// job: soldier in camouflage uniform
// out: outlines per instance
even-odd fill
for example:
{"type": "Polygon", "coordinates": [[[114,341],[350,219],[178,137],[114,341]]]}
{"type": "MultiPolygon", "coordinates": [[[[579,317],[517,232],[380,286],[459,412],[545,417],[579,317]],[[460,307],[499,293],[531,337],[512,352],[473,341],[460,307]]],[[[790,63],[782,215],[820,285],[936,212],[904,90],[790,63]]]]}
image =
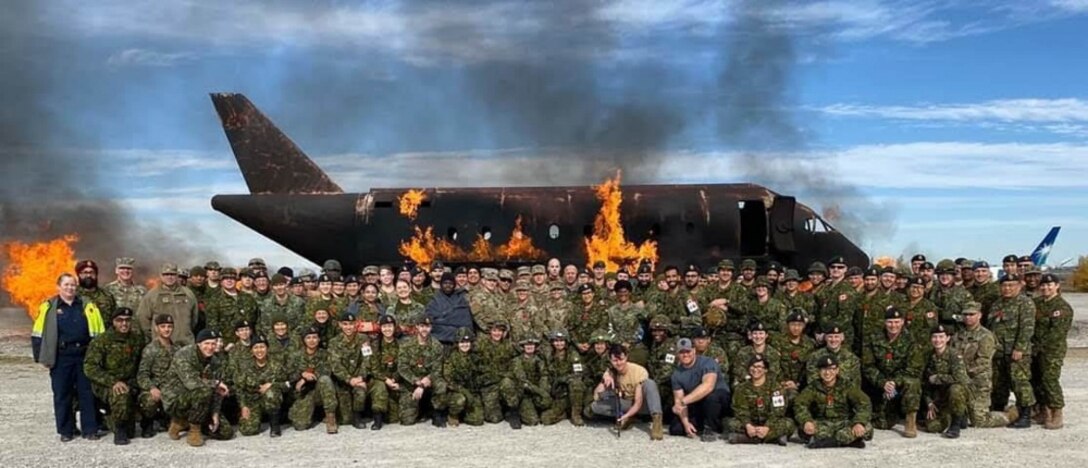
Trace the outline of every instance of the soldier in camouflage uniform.
{"type": "Polygon", "coordinates": [[[713,342],[708,330],[701,327],[694,330],[691,337],[697,355],[705,356],[713,360],[717,363],[724,375],[728,376],[731,371],[731,363],[734,361],[731,355],[735,356],[736,350],[731,352],[721,348],[718,344],[713,342]]]}
{"type": "Polygon", "coordinates": [[[569,348],[568,337],[565,331],[556,329],[548,335],[552,346],[552,351],[546,358],[547,375],[552,383],[550,393],[552,404],[541,415],[541,422],[545,425],[552,425],[564,419],[569,411],[572,425],[577,426],[584,426],[581,412],[584,405],[585,385],[583,375],[585,371],[581,355],[573,349],[569,348]]]}
{"type": "Polygon", "coordinates": [[[415,325],[425,314],[425,305],[412,299],[410,286],[403,282],[397,282],[397,299],[394,303],[386,305],[386,315],[390,315],[395,318],[400,327],[398,331],[402,334],[407,335],[414,335],[416,332],[415,325]]]}
{"type": "Polygon", "coordinates": [[[289,357],[287,370],[288,380],[293,386],[294,401],[289,410],[289,418],[295,430],[300,431],[307,430],[312,427],[313,417],[316,407],[321,406],[325,414],[324,422],[328,434],[338,434],[338,426],[336,414],[338,403],[335,386],[332,380],[327,351],[320,346],[320,332],[313,326],[302,332],[302,347],[294,350],[289,357]]]}
{"type": "Polygon", "coordinates": [[[111,316],[116,308],[116,302],[112,295],[98,286],[98,276],[99,270],[97,264],[91,260],[81,260],[75,266],[75,271],[79,281],[79,287],[76,294],[90,299],[98,308],[103,317],[111,316]]]}
{"type": "Polygon", "coordinates": [[[815,362],[819,370],[819,380],[814,381],[801,392],[793,403],[793,409],[800,436],[807,441],[807,448],[824,448],[842,446],[865,448],[864,441],[871,439],[873,430],[870,421],[872,410],[870,399],[857,386],[838,381],[838,361],[831,355],[821,357],[815,362]]]}
{"type": "Polygon", "coordinates": [[[771,344],[781,355],[782,360],[778,367],[781,374],[777,377],[787,392],[787,396],[793,398],[806,381],[806,367],[809,357],[815,351],[815,341],[811,338],[804,334],[807,323],[803,310],[798,308],[791,311],[786,320],[787,325],[785,334],[780,334],[771,338],[771,344]]]}
{"type": "MultiPolygon", "coordinates": [[[[844,278],[845,271],[847,266],[843,257],[834,257],[829,262],[830,270],[829,279],[816,294],[817,306],[817,325],[821,330],[831,326],[837,326],[845,332],[845,344],[853,349],[857,350],[856,332],[852,322],[857,315],[858,299],[858,294],[844,278]]],[[[817,341],[822,341],[818,334],[817,341]]]]}
{"type": "MultiPolygon", "coordinates": [[[[671,388],[671,377],[677,361],[676,340],[669,340],[669,328],[671,324],[667,316],[661,315],[656,315],[650,319],[649,327],[652,339],[649,351],[649,359],[646,367],[651,377],[657,384],[659,388],[671,388]]],[[[673,395],[671,391],[662,393],[661,398],[663,408],[671,408],[673,404],[673,395]]],[[[666,411],[664,424],[670,424],[674,416],[671,411],[666,411]]],[[[712,345],[708,344],[708,348],[712,345]]]]}
{"type": "Polygon", "coordinates": [[[117,279],[104,286],[103,289],[113,297],[117,307],[126,307],[135,311],[139,309],[140,299],[148,292],[145,286],[134,283],[133,278],[133,271],[135,263],[135,259],[127,257],[116,258],[115,265],[115,272],[117,279]]]}
{"type": "Polygon", "coordinates": [[[143,418],[141,422],[141,435],[145,438],[153,437],[155,433],[154,422],[163,411],[162,392],[173,356],[177,348],[171,338],[174,326],[172,316],[164,314],[155,317],[155,334],[153,338],[142,350],[137,373],[137,384],[140,390],[139,399],[140,412],[143,418]]]}
{"type": "Polygon", "coordinates": [[[528,336],[518,343],[522,349],[522,354],[513,361],[513,379],[516,387],[521,391],[519,409],[516,416],[520,423],[513,426],[525,425],[532,426],[539,424],[540,420],[539,416],[540,412],[549,408],[554,404],[550,393],[551,383],[548,373],[547,363],[535,352],[540,340],[533,336],[528,336]]]}
{"type": "Polygon", "coordinates": [[[234,328],[235,341],[224,346],[224,350],[227,354],[228,372],[226,381],[229,386],[234,387],[234,375],[237,369],[248,361],[252,359],[252,353],[250,349],[252,339],[254,335],[252,324],[245,320],[240,320],[235,323],[234,328]]]}
{"type": "Polygon", "coordinates": [[[1034,369],[1033,374],[1033,387],[1037,389],[1040,409],[1044,412],[1044,428],[1049,429],[1060,429],[1063,425],[1064,397],[1060,381],[1062,367],[1067,347],[1067,338],[1073,319],[1073,311],[1071,305],[1060,295],[1060,282],[1056,276],[1049,273],[1041,276],[1038,294],[1034,299],[1036,311],[1032,349],[1034,369]]]}
{"type": "MultiPolygon", "coordinates": [[[[187,288],[177,284],[177,266],[170,264],[165,264],[161,270],[161,283],[143,296],[136,311],[136,319],[138,327],[146,336],[152,336],[152,319],[159,314],[171,315],[174,320],[175,327],[173,340],[180,346],[184,346],[193,342],[194,327],[199,319],[198,301],[195,295],[187,288]]],[[[234,330],[229,325],[224,329],[216,329],[223,333],[230,333],[234,330]]]]}
{"type": "Polygon", "coordinates": [[[288,380],[287,371],[280,362],[270,357],[267,337],[259,334],[250,345],[251,358],[243,362],[236,370],[235,380],[241,411],[239,422],[239,432],[246,436],[257,435],[260,431],[262,418],[267,415],[270,426],[270,437],[280,437],[284,402],[283,393],[291,389],[291,384],[288,380]]]}
{"type": "Polygon", "coordinates": [[[452,427],[457,427],[462,419],[467,424],[473,426],[483,425],[484,421],[483,403],[478,390],[479,361],[478,355],[473,348],[474,337],[472,331],[467,328],[463,328],[457,333],[458,339],[455,351],[451,352],[443,362],[442,371],[442,379],[447,387],[446,404],[448,408],[448,424],[452,427]]]}
{"type": "Polygon", "coordinates": [[[908,333],[914,338],[919,346],[928,346],[929,331],[940,323],[936,305],[925,297],[925,282],[920,278],[914,277],[907,280],[907,301],[900,310],[905,314],[908,333]]]}
{"type": "Polygon", "coordinates": [[[115,310],[112,317],[112,327],[96,337],[88,345],[84,359],[84,372],[91,385],[96,398],[108,406],[107,423],[114,433],[114,443],[118,445],[128,445],[137,408],[136,397],[138,393],[137,381],[138,357],[144,346],[144,340],[142,335],[132,330],[132,310],[126,307],[122,307],[115,310]]]}
{"type": "Polygon", "coordinates": [[[826,357],[833,357],[838,364],[837,378],[841,383],[861,388],[862,378],[862,368],[860,359],[849,350],[844,348],[845,335],[842,329],[836,326],[831,326],[822,330],[826,346],[815,350],[810,356],[806,366],[807,380],[806,385],[810,386],[820,382],[819,364],[826,361],[826,357]]]}
{"type": "MultiPolygon", "coordinates": [[[[716,309],[725,313],[723,328],[717,330],[717,340],[725,349],[736,348],[743,345],[747,332],[747,311],[749,299],[748,290],[734,281],[735,266],[731,260],[721,260],[718,265],[718,283],[703,288],[701,300],[708,310],[716,309]]],[[[716,328],[714,324],[708,323],[711,329],[716,328]]]]}
{"type": "Polygon", "coordinates": [[[766,362],[768,373],[772,381],[777,384],[780,380],[783,373],[779,367],[784,363],[780,352],[768,343],[768,332],[766,326],[761,322],[752,322],[749,326],[748,336],[750,344],[739,349],[732,358],[729,368],[733,387],[748,379],[747,363],[756,355],[762,356],[766,362]]]}
{"type": "MultiPolygon", "coordinates": [[[[297,335],[292,336],[287,319],[282,313],[276,312],[268,319],[271,324],[272,334],[267,336],[270,357],[278,362],[286,369],[289,354],[292,349],[296,349],[301,347],[301,338],[297,335]]],[[[285,397],[291,397],[288,393],[285,397]]]]}
{"type": "Polygon", "coordinates": [[[790,435],[796,430],[796,426],[787,416],[788,400],[784,389],[768,378],[768,364],[762,355],[755,355],[747,362],[749,378],[735,388],[732,397],[732,406],[735,416],[729,420],[730,435],[728,439],[731,444],[773,442],[785,447],[790,435]]]}
{"type": "Polygon", "coordinates": [[[925,354],[925,364],[921,377],[923,402],[926,410],[924,428],[929,432],[939,432],[945,429],[944,436],[948,438],[959,438],[961,427],[966,427],[968,414],[968,391],[969,381],[964,364],[957,353],[950,349],[948,328],[942,324],[931,330],[931,345],[925,354]]]}
{"type": "Polygon", "coordinates": [[[331,376],[337,392],[338,423],[343,424],[350,422],[355,429],[364,429],[363,416],[368,396],[367,379],[369,375],[369,361],[373,354],[373,350],[367,343],[367,338],[356,331],[356,315],[349,311],[343,311],[339,318],[341,334],[332,340],[327,349],[331,376]]]}
{"type": "Polygon", "coordinates": [[[340,311],[346,310],[347,302],[344,298],[336,296],[333,292],[333,277],[327,274],[324,274],[317,278],[317,285],[316,294],[308,297],[306,301],[305,312],[306,315],[301,322],[300,326],[305,327],[312,321],[317,310],[325,310],[332,314],[338,315],[340,311]]]}
{"type": "Polygon", "coordinates": [[[530,337],[538,339],[546,333],[546,317],[544,311],[539,308],[532,297],[530,283],[519,280],[515,287],[515,301],[509,304],[506,310],[506,319],[510,325],[510,337],[512,341],[519,342],[530,337]]]}
{"type": "Polygon", "coordinates": [[[568,318],[572,315],[573,306],[565,288],[561,282],[555,282],[549,285],[549,294],[544,303],[545,315],[545,324],[549,330],[556,330],[565,329],[568,322],[568,318]]]}
{"type": "Polygon", "coordinates": [[[624,279],[616,282],[613,288],[616,295],[616,302],[607,309],[610,333],[614,336],[616,341],[628,348],[629,360],[644,367],[648,364],[648,351],[642,341],[642,323],[648,318],[645,307],[630,301],[632,284],[624,279]]]}
{"type": "Polygon", "coordinates": [[[219,288],[209,294],[205,304],[208,328],[218,331],[227,343],[235,342],[234,325],[238,320],[244,320],[250,323],[256,322],[258,312],[256,302],[252,295],[246,294],[236,289],[237,281],[237,272],[231,268],[224,268],[221,274],[221,283],[219,288]]]}
{"type": "Polygon", "coordinates": [[[766,277],[760,276],[755,281],[753,286],[754,296],[748,303],[747,317],[746,324],[757,322],[764,324],[771,338],[780,334],[786,326],[786,317],[788,313],[785,304],[770,296],[772,288],[766,277]]]}
{"type": "Polygon", "coordinates": [[[880,335],[875,335],[865,348],[862,358],[862,372],[875,400],[873,426],[879,429],[891,429],[897,422],[900,416],[905,415],[904,437],[912,438],[917,436],[917,412],[920,406],[921,389],[919,380],[924,363],[924,355],[908,332],[904,331],[904,318],[902,312],[892,306],[885,311],[885,332],[880,335]]]}
{"type": "Polygon", "coordinates": [[[491,324],[498,320],[505,320],[506,301],[497,289],[498,279],[498,271],[492,268],[484,268],[481,273],[482,277],[481,283],[482,287],[475,288],[467,296],[477,329],[483,332],[488,330],[491,324]]]}
{"type": "Polygon", "coordinates": [[[595,293],[593,287],[588,285],[581,285],[576,289],[580,299],[576,300],[576,306],[569,317],[565,328],[570,332],[571,340],[579,352],[585,355],[589,352],[591,344],[591,338],[597,330],[607,327],[608,316],[605,310],[595,298],[595,293]]]}
{"type": "Polygon", "coordinates": [[[257,332],[269,338],[273,335],[271,317],[282,316],[286,321],[290,330],[298,329],[304,321],[305,307],[305,300],[289,293],[287,289],[287,278],[277,273],[271,279],[271,293],[258,303],[260,314],[257,323],[257,332]]]}
{"type": "Polygon", "coordinates": [[[512,363],[518,352],[506,337],[506,323],[500,320],[490,324],[488,338],[477,343],[476,350],[479,355],[480,367],[481,371],[479,384],[483,405],[485,422],[496,423],[503,419],[503,403],[510,412],[516,410],[520,404],[519,394],[512,378],[512,363]]]}
{"type": "Polygon", "coordinates": [[[855,319],[856,337],[862,341],[856,345],[860,349],[869,337],[883,332],[884,312],[890,305],[902,309],[902,302],[898,300],[901,296],[896,293],[887,291],[881,287],[881,271],[875,266],[867,269],[864,274],[863,281],[863,291],[859,298],[859,306],[857,310],[858,315],[855,319]]]}
{"type": "Polygon", "coordinates": [[[1034,334],[1036,309],[1031,300],[1021,294],[1021,285],[1019,276],[1010,274],[1000,280],[1001,297],[992,304],[986,327],[992,331],[996,339],[996,351],[993,362],[993,391],[991,395],[992,410],[999,411],[1008,404],[1010,390],[1015,393],[1017,401],[1018,417],[1009,427],[1024,428],[1030,427],[1031,408],[1036,402],[1031,382],[1032,341],[1034,334]]]}
{"type": "Polygon", "coordinates": [[[444,407],[442,407],[442,397],[445,392],[445,384],[441,379],[441,375],[444,349],[439,341],[430,335],[431,327],[431,317],[424,316],[416,321],[416,335],[405,339],[401,344],[398,354],[397,368],[401,385],[404,389],[400,395],[399,405],[401,425],[414,425],[417,421],[422,401],[429,395],[435,412],[432,422],[437,427],[445,427],[444,407]]]}
{"type": "Polygon", "coordinates": [[[775,298],[782,302],[789,310],[802,309],[807,326],[812,326],[815,322],[815,315],[816,305],[814,295],[800,290],[800,286],[801,278],[796,270],[788,269],[783,278],[782,287],[777,290],[775,294],[775,298]]]}
{"type": "MultiPolygon", "coordinates": [[[[610,366],[609,350],[612,343],[612,337],[603,329],[598,329],[590,338],[591,346],[591,350],[583,359],[585,371],[583,375],[586,390],[593,389],[601,382],[604,375],[609,370],[610,366]]],[[[593,413],[591,407],[593,402],[591,398],[585,398],[583,410],[583,416],[587,418],[593,418],[593,413]]]]}
{"type": "Polygon", "coordinates": [[[981,325],[981,304],[977,302],[969,302],[964,308],[964,329],[953,336],[952,347],[963,362],[968,377],[969,413],[971,426],[978,428],[1005,427],[1009,421],[1004,412],[990,412],[991,401],[993,366],[992,368],[993,357],[996,351],[996,340],[993,334],[981,325]]]}
{"type": "Polygon", "coordinates": [[[991,305],[1000,297],[999,286],[992,278],[988,263],[984,261],[980,261],[974,263],[975,273],[975,280],[972,286],[968,290],[971,294],[976,302],[980,303],[982,307],[982,312],[984,316],[988,315],[991,305]]]}
{"type": "Polygon", "coordinates": [[[394,317],[390,315],[384,315],[379,319],[380,337],[371,344],[373,355],[370,360],[368,389],[373,415],[371,430],[380,430],[386,422],[394,423],[399,421],[399,403],[401,386],[398,380],[397,361],[399,350],[399,343],[395,336],[397,325],[394,317]]]}
{"type": "Polygon", "coordinates": [[[207,430],[213,438],[224,440],[233,438],[233,427],[220,416],[220,408],[223,398],[230,394],[230,390],[221,379],[221,371],[215,368],[214,357],[222,337],[216,330],[206,329],[198,333],[194,344],[183,347],[176,352],[170,365],[165,385],[162,390],[163,404],[166,411],[171,417],[168,435],[173,440],[179,440],[183,431],[188,428],[187,443],[192,447],[204,445],[202,430],[207,430]]]}
{"type": "Polygon", "coordinates": [[[940,323],[950,327],[955,330],[962,328],[962,310],[965,304],[972,300],[971,294],[961,285],[955,283],[958,271],[956,265],[950,260],[945,259],[938,262],[937,274],[938,286],[930,290],[929,299],[937,306],[940,323]]]}

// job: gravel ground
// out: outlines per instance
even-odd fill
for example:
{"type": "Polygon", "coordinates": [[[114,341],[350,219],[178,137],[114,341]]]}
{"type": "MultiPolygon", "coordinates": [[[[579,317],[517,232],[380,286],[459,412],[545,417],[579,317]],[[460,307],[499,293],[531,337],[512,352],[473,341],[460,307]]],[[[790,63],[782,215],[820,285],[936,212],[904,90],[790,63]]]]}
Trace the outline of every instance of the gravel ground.
{"type": "MultiPolygon", "coordinates": [[[[46,466],[195,466],[212,463],[222,466],[259,465],[290,466],[333,466],[356,465],[379,466],[591,466],[796,466],[799,462],[812,467],[829,466],[1088,466],[1088,451],[1081,449],[1088,440],[1088,410],[1088,349],[1071,349],[1063,374],[1067,405],[1065,430],[1047,431],[1038,426],[1027,430],[994,429],[965,431],[960,440],[952,441],[924,433],[914,440],[903,439],[894,431],[879,431],[866,450],[842,449],[810,451],[795,443],[787,447],[731,446],[723,442],[707,443],[672,436],[653,444],[648,437],[648,424],[640,424],[617,439],[604,426],[575,428],[564,422],[552,427],[534,427],[512,432],[505,424],[439,430],[425,423],[412,427],[389,426],[379,432],[344,427],[339,435],[325,435],[321,426],[304,433],[286,429],[282,438],[270,439],[266,434],[227,441],[210,441],[202,448],[193,448],[160,434],[152,439],[139,439],[126,447],[115,447],[107,440],[92,442],[80,440],[61,445],[54,432],[48,376],[42,367],[29,363],[25,317],[0,310],[0,365],[6,378],[0,390],[0,467],[46,466]]],[[[1088,295],[1070,295],[1076,311],[1088,311],[1088,295]]],[[[1079,331],[1070,338],[1071,344],[1088,342],[1079,331]]],[[[1080,323],[1079,330],[1088,330],[1088,323],[1080,323]]]]}

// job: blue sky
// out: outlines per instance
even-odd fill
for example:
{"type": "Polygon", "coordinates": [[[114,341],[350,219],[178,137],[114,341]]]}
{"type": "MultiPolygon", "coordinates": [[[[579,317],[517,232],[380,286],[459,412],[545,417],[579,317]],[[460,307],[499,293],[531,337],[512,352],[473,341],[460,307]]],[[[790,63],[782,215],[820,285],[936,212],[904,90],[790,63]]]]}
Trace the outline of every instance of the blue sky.
{"type": "MultiPolygon", "coordinates": [[[[737,1],[573,0],[530,2],[472,0],[463,2],[125,1],[61,1],[35,6],[31,16],[0,21],[19,42],[0,49],[11,66],[46,70],[44,106],[62,114],[71,132],[31,141],[25,151],[56,151],[99,166],[104,175],[95,195],[116,199],[147,223],[197,230],[236,263],[258,254],[275,264],[301,265],[305,261],[209,208],[211,194],[247,192],[206,93],[217,91],[244,92],[347,191],[384,187],[524,185],[600,180],[607,174],[569,174],[560,155],[586,151],[577,128],[552,123],[556,115],[595,122],[593,107],[645,110],[653,119],[671,112],[683,123],[643,150],[661,162],[645,179],[663,183],[747,181],[739,155],[749,150],[719,134],[720,114],[711,104],[726,93],[719,80],[738,25],[737,1]],[[558,94],[544,98],[512,95],[513,102],[480,100],[500,72],[558,94]],[[552,109],[542,118],[534,107],[571,101],[580,112],[552,109]],[[542,77],[513,73],[523,69],[551,71],[542,77]],[[543,163],[549,171],[510,171],[543,163]],[[543,120],[552,131],[542,135],[532,127],[543,120]]],[[[774,29],[793,38],[787,81],[772,104],[801,135],[801,142],[766,150],[758,159],[769,167],[808,168],[832,177],[852,190],[841,201],[865,206],[876,228],[860,238],[863,248],[875,255],[922,251],[931,255],[996,260],[1008,252],[1028,253],[1052,225],[1064,226],[1049,261],[1084,254],[1088,233],[1088,94],[1082,82],[1088,69],[1088,0],[1020,1],[942,1],[844,0],[821,2],[780,2],[766,12],[774,29]]],[[[806,189],[781,180],[770,188],[819,206],[821,199],[805,199],[806,189]]],[[[616,143],[604,136],[589,143],[616,143]]]]}

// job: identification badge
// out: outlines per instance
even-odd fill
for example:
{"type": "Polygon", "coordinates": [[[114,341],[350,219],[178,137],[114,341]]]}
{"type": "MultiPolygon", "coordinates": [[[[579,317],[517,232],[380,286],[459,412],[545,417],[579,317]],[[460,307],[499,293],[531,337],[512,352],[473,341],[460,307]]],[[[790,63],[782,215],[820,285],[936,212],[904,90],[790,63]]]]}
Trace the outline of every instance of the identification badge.
{"type": "Polygon", "coordinates": [[[582,372],[583,371],[583,367],[581,363],[574,363],[572,367],[573,368],[573,372],[578,373],[582,372]]]}
{"type": "Polygon", "coordinates": [[[369,345],[363,345],[361,348],[361,355],[364,357],[368,357],[370,356],[374,353],[369,345]]]}
{"type": "Polygon", "coordinates": [[[848,298],[847,294],[841,294],[838,300],[840,301],[844,301],[848,298]]]}
{"type": "Polygon", "coordinates": [[[780,408],[785,406],[785,397],[778,392],[775,392],[772,398],[772,406],[776,408],[780,408]]]}
{"type": "Polygon", "coordinates": [[[689,299],[686,304],[686,307],[689,313],[694,314],[698,313],[699,311],[699,307],[697,302],[689,299]]]}
{"type": "Polygon", "coordinates": [[[671,364],[675,363],[675,355],[673,354],[666,354],[664,360],[666,363],[671,364]]]}
{"type": "Polygon", "coordinates": [[[1056,310],[1052,313],[1052,317],[1055,318],[1060,318],[1061,316],[1061,312],[1060,310],[1056,310]]]}
{"type": "Polygon", "coordinates": [[[927,318],[932,319],[934,318],[935,314],[934,312],[930,311],[931,312],[927,312],[926,315],[927,318]]]}

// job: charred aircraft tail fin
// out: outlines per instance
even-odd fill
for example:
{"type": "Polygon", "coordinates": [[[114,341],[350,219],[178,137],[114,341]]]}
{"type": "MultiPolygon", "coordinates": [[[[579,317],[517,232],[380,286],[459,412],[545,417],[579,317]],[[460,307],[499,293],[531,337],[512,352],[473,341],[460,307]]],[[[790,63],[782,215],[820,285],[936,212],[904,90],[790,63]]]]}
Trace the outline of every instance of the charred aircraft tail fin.
{"type": "Polygon", "coordinates": [[[235,93],[212,93],[211,97],[244,178],[251,193],[262,194],[343,193],[342,189],[319,167],[248,100],[244,95],[235,93]]]}

